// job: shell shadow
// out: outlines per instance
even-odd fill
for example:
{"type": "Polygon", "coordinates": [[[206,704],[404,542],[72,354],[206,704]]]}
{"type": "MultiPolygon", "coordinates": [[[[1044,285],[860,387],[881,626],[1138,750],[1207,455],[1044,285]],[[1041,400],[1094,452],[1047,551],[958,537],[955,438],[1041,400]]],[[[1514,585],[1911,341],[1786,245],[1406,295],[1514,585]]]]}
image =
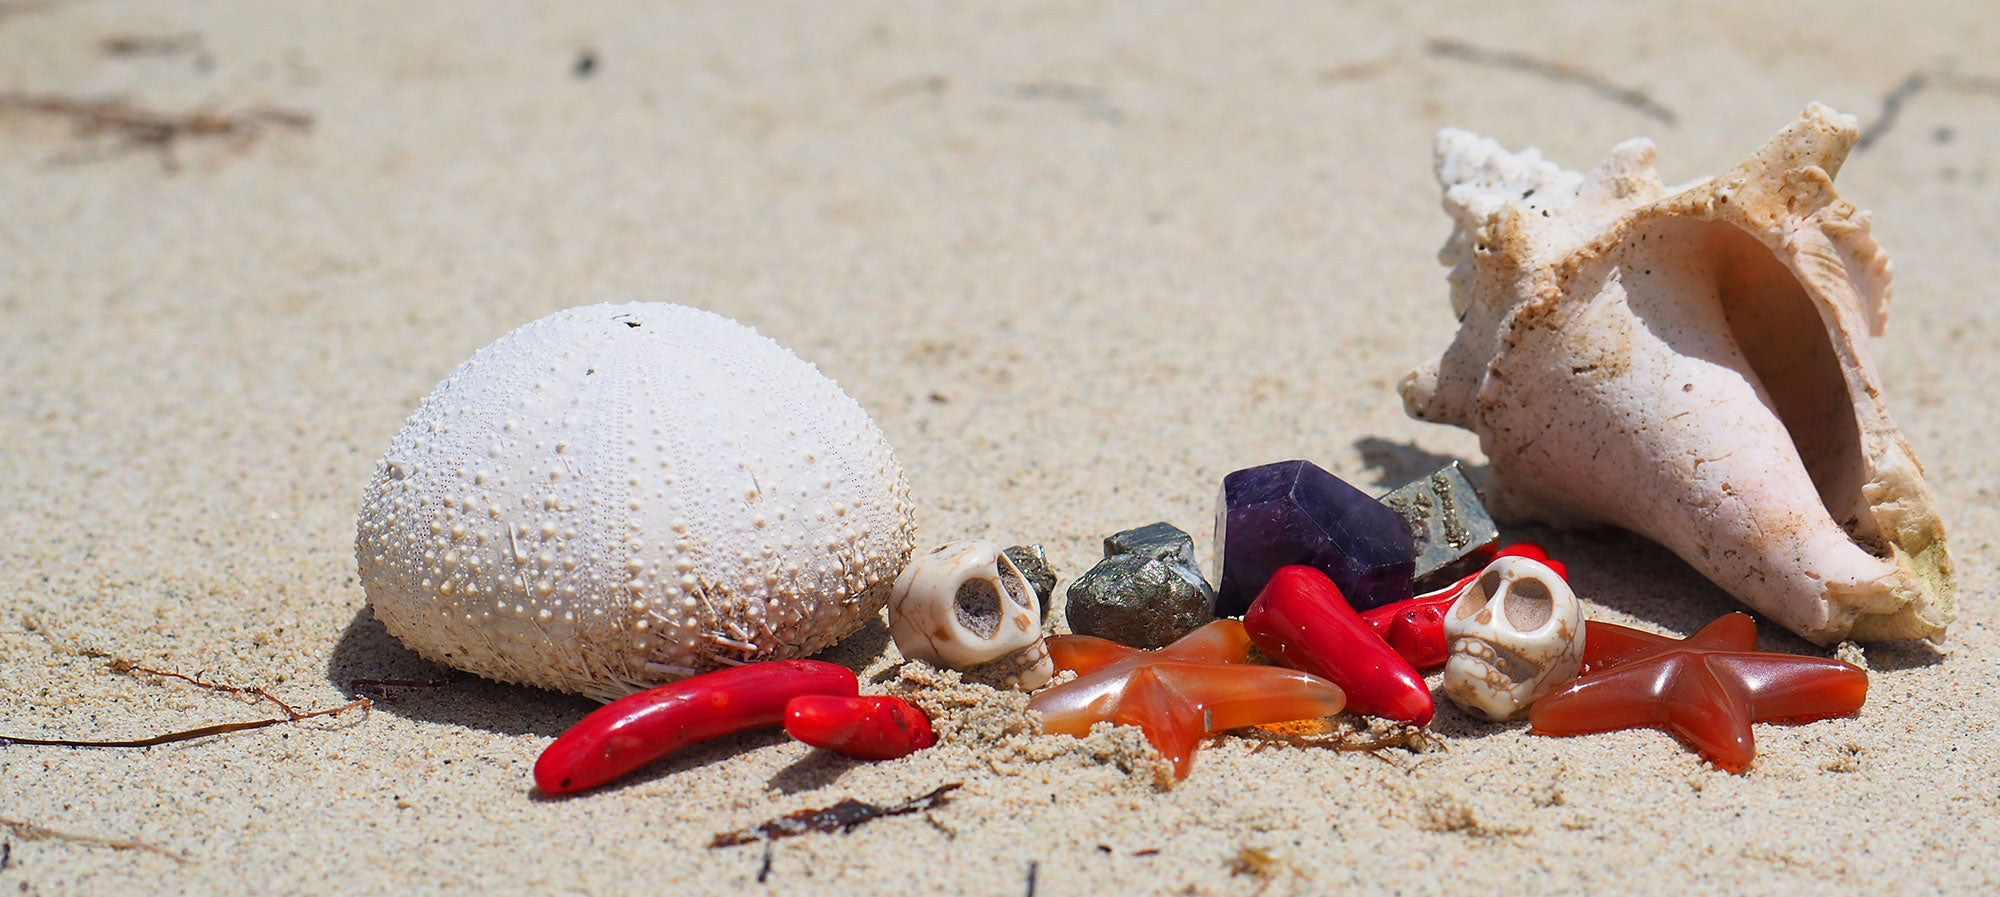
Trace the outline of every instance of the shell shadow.
{"type": "MultiPolygon", "coordinates": [[[[1681,634],[1691,634],[1713,619],[1741,610],[1758,618],[1760,649],[1813,656],[1832,656],[1832,650],[1810,643],[1748,609],[1664,547],[1629,532],[1609,527],[1563,530],[1536,524],[1501,525],[1501,543],[1536,541],[1568,566],[1570,586],[1587,605],[1613,609],[1681,634]]],[[[1360,438],[1353,443],[1381,489],[1395,488],[1459,459],[1373,436],[1360,438]]],[[[1922,640],[1872,644],[1865,649],[1871,670],[1892,671],[1941,664],[1945,654],[1922,640]]],[[[1490,467],[1466,465],[1467,474],[1477,488],[1484,486],[1490,467]]]]}
{"type": "MultiPolygon", "coordinates": [[[[1675,632],[1689,634],[1718,617],[1746,608],[1666,549],[1637,535],[1611,528],[1564,530],[1532,524],[1502,527],[1502,542],[1531,541],[1542,544],[1553,558],[1566,564],[1569,584],[1587,608],[1600,607],[1616,610],[1675,632]]],[[[1781,650],[1813,647],[1776,626],[1759,627],[1767,642],[1779,635],[1795,644],[1781,650]]]]}
{"type": "Polygon", "coordinates": [[[1873,672],[1892,672],[1939,665],[1945,661],[1947,655],[1936,645],[1924,640],[1904,640],[1869,644],[1863,648],[1869,669],[1873,672]]]}
{"type": "Polygon", "coordinates": [[[1456,460],[1464,467],[1468,478],[1477,488],[1483,486],[1489,469],[1485,464],[1474,465],[1462,459],[1425,450],[1409,442],[1395,442],[1370,435],[1356,440],[1352,444],[1360,454],[1363,464],[1370,470],[1374,486],[1385,492],[1397,488],[1429,474],[1456,460]]]}
{"type": "Polygon", "coordinates": [[[599,705],[586,699],[527,687],[494,682],[437,666],[410,651],[391,635],[364,604],[347,625],[326,663],[326,677],[336,689],[353,697],[365,694],[375,700],[374,711],[419,721],[477,728],[503,735],[530,735],[553,738],[599,705]],[[356,681],[385,679],[443,681],[440,687],[369,689],[357,692],[356,681]]]}
{"type": "MultiPolygon", "coordinates": [[[[1501,542],[1534,541],[1543,545],[1553,558],[1567,564],[1571,587],[1587,606],[1614,609],[1686,637],[1713,620],[1735,611],[1750,614],[1758,623],[1758,650],[1822,657],[1833,657],[1833,649],[1809,642],[1740,603],[1666,548],[1629,532],[1612,528],[1559,530],[1539,525],[1503,526],[1501,542]]],[[[1946,656],[1931,644],[1919,640],[1875,643],[1864,648],[1871,670],[1890,671],[1937,665],[1946,656]]]]}

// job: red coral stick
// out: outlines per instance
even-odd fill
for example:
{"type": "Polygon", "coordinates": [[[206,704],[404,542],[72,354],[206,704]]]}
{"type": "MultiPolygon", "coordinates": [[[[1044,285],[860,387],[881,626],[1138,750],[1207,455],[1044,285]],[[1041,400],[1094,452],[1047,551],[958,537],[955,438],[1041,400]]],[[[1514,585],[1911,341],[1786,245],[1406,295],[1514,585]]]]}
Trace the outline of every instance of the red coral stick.
{"type": "Polygon", "coordinates": [[[891,696],[852,697],[831,695],[806,695],[793,698],[786,706],[784,720],[786,731],[799,741],[861,760],[885,760],[899,758],[935,744],[936,739],[927,717],[920,710],[903,699],[891,696]]]}
{"type": "Polygon", "coordinates": [[[1433,701],[1422,677],[1351,608],[1342,593],[1326,574],[1311,566],[1293,565],[1280,568],[1265,585],[1244,616],[1243,625],[1252,641],[1269,657],[1283,665],[1319,676],[1336,684],[1345,692],[1348,711],[1424,726],[1433,718],[1433,701]]]}
{"type": "Polygon", "coordinates": [[[687,745],[748,729],[780,725],[787,702],[800,695],[857,695],[858,683],[854,672],[838,665],[811,660],[788,660],[759,663],[704,674],[622,698],[595,710],[550,744],[534,765],[536,787],[547,794],[574,792],[607,783],[687,745]]]}
{"type": "MultiPolygon", "coordinates": [[[[1450,586],[1405,600],[1361,612],[1362,619],[1400,655],[1418,670],[1432,669],[1444,665],[1449,656],[1442,623],[1444,613],[1483,570],[1466,575],[1450,586]]],[[[1495,557],[1518,556],[1540,561],[1566,579],[1566,568],[1561,562],[1551,559],[1539,543],[1523,542],[1507,546],[1496,553],[1495,557]]]]}

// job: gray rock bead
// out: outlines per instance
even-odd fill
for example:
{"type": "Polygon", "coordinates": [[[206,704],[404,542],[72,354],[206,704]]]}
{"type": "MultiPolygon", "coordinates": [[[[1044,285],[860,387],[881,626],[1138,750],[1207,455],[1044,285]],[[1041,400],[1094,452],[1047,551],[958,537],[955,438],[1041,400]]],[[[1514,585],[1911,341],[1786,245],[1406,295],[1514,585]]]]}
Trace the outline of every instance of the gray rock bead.
{"type": "Polygon", "coordinates": [[[1210,609],[1214,596],[1208,584],[1191,565],[1137,553],[1123,553],[1107,557],[1072,583],[1067,592],[1067,618],[1072,632],[1099,637],[1140,648],[1160,648],[1214,619],[1210,609]]]}
{"type": "Polygon", "coordinates": [[[1102,544],[1105,558],[1123,554],[1134,554],[1183,564],[1195,569],[1194,544],[1189,534],[1165,522],[1158,522],[1146,526],[1125,530],[1106,538],[1102,544]]]}
{"type": "Polygon", "coordinates": [[[1479,572],[1490,560],[1498,538],[1497,527],[1459,463],[1454,460],[1442,468],[1385,495],[1379,501],[1397,513],[1409,527],[1415,552],[1413,590],[1418,593],[1447,585],[1468,574],[1479,572]]]}
{"type": "Polygon", "coordinates": [[[1039,544],[1010,546],[1002,552],[1033,587],[1039,600],[1041,617],[1045,622],[1053,601],[1057,578],[1047,563],[1043,547],[1039,544]]]}

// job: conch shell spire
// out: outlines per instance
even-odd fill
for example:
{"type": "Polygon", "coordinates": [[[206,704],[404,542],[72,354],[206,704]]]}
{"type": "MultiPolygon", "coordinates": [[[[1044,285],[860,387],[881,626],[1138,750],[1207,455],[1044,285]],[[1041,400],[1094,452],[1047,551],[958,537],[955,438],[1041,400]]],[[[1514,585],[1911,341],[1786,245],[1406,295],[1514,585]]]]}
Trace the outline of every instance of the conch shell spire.
{"type": "Polygon", "coordinates": [[[1473,429],[1490,461],[1489,504],[1497,516],[1559,525],[1617,525],[1663,544],[1740,600],[1814,642],[1942,637],[1955,614],[1945,535],[1918,460],[1889,416],[1867,339],[1885,327],[1891,263],[1869,234],[1867,215],[1836,194],[1832,181],[1858,134],[1854,120],[1815,103],[1743,163],[1714,178],[1671,189],[1660,182],[1650,141],[1626,140],[1590,173],[1565,172],[1532,149],[1510,154],[1493,141],[1450,128],[1437,135],[1435,166],[1455,227],[1442,252],[1461,329],[1445,354],[1406,376],[1400,391],[1412,417],[1473,429]]]}

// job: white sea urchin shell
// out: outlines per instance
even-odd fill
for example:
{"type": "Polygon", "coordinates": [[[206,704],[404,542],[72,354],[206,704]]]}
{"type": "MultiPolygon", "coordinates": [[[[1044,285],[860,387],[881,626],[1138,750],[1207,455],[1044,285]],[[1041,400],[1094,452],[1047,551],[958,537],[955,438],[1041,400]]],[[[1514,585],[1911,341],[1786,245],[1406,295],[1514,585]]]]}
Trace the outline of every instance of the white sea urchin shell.
{"type": "Polygon", "coordinates": [[[913,548],[913,509],[901,468],[883,435],[858,404],[812,366],[750,328],[708,312],[662,302],[568,308],[523,326],[479,351],[444,380],[410,417],[380,462],[360,509],[356,547],[360,579],[375,613],[390,633],[427,659],[484,676],[608,699],[722,665],[808,655],[843,638],[880,609],[913,548]]]}

